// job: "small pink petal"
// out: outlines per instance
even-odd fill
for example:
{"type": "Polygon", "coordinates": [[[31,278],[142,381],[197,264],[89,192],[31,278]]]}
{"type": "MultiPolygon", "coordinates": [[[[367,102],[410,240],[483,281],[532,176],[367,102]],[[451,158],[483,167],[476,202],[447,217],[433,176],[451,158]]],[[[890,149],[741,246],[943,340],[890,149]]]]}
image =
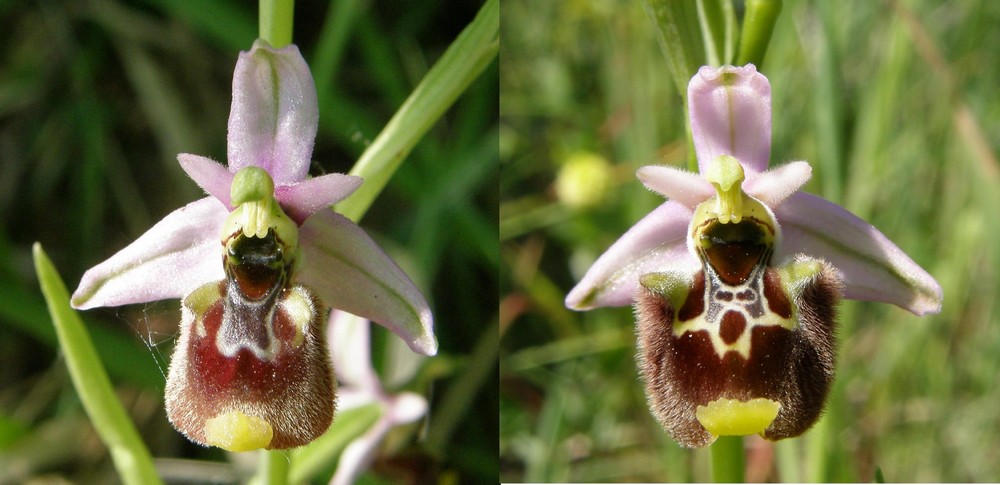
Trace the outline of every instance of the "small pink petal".
{"type": "Polygon", "coordinates": [[[718,68],[703,66],[691,80],[688,87],[688,99],[691,128],[700,172],[705,174],[709,163],[720,155],[730,155],[741,161],[747,174],[765,171],[769,164],[771,137],[771,90],[767,78],[757,72],[753,64],[742,67],[725,66],[718,68]]]}
{"type": "Polygon", "coordinates": [[[806,161],[795,161],[754,175],[743,183],[743,188],[748,194],[770,207],[779,205],[787,198],[800,189],[811,178],[812,168],[806,161]]]}
{"type": "Polygon", "coordinates": [[[191,203],[169,214],[134,242],[106,260],[86,272],[72,298],[72,305],[79,310],[103,306],[115,306],[166,299],[180,298],[204,283],[224,278],[218,232],[228,214],[226,209],[216,198],[208,197],[191,203]]]}
{"type": "Polygon", "coordinates": [[[397,334],[416,352],[426,355],[434,355],[437,350],[437,343],[433,333],[433,321],[429,307],[424,297],[408,277],[377,245],[361,228],[346,218],[329,210],[323,210],[310,217],[300,229],[299,238],[303,253],[303,260],[299,281],[317,292],[322,300],[331,307],[338,308],[381,324],[397,334]]]}
{"type": "Polygon", "coordinates": [[[233,97],[228,128],[228,169],[234,173],[247,166],[257,166],[268,171],[277,186],[292,184],[304,180],[308,172],[318,121],[318,108],[314,83],[308,66],[295,45],[275,50],[264,41],[258,39],[249,52],[241,52],[235,69],[233,83],[233,97]]]}
{"type": "Polygon", "coordinates": [[[235,174],[228,171],[224,166],[209,158],[193,154],[181,153],[177,157],[182,169],[207,193],[216,198],[228,208],[232,209],[230,202],[231,192],[231,185],[235,174]]]}
{"type": "Polygon", "coordinates": [[[687,207],[692,209],[715,194],[715,190],[711,184],[700,175],[673,167],[655,165],[641,167],[637,172],[637,177],[647,188],[687,207]]]}
{"type": "Polygon", "coordinates": [[[360,187],[363,181],[362,177],[335,173],[309,179],[295,184],[276,187],[275,194],[282,207],[297,224],[301,225],[310,216],[321,209],[325,209],[349,196],[360,187]]]}
{"type": "Polygon", "coordinates": [[[347,485],[353,483],[364,470],[368,468],[376,453],[378,446],[393,426],[415,421],[425,415],[427,411],[427,402],[423,397],[412,393],[403,393],[389,399],[385,405],[384,414],[376,424],[362,435],[350,443],[344,450],[338,463],[337,469],[331,482],[332,485],[347,485]]]}
{"type": "Polygon", "coordinates": [[[381,388],[378,379],[371,364],[370,347],[370,322],[366,319],[334,308],[330,314],[328,326],[328,339],[337,380],[340,385],[362,390],[375,395],[381,388]]]}
{"type": "Polygon", "coordinates": [[[943,297],[941,288],[934,278],[918,265],[877,229],[834,203],[800,191],[787,199],[774,209],[783,233],[783,242],[778,259],[800,253],[824,258],[844,274],[845,298],[892,303],[917,315],[940,312],[943,297]]]}
{"type": "Polygon", "coordinates": [[[633,298],[639,287],[639,277],[644,273],[675,271],[694,272],[700,265],[698,259],[689,252],[687,245],[687,233],[692,214],[692,210],[677,202],[667,201],[638,222],[606,251],[591,267],[580,281],[568,294],[565,301],[567,307],[577,310],[584,310],[604,306],[626,306],[632,304],[633,298]]]}
{"type": "Polygon", "coordinates": [[[373,427],[350,443],[341,454],[335,473],[330,483],[332,485],[349,485],[354,483],[364,470],[368,468],[373,460],[376,449],[390,429],[387,422],[380,420],[373,427]]]}

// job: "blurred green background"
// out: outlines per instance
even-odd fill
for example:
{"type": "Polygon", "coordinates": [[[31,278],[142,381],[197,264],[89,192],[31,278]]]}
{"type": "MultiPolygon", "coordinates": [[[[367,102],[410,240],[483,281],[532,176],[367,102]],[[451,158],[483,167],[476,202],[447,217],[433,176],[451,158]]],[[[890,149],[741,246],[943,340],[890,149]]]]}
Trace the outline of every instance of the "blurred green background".
{"type": "MultiPolygon", "coordinates": [[[[17,483],[37,478],[101,484],[115,481],[111,462],[84,415],[55,345],[54,333],[34,276],[29,247],[40,240],[72,290],[84,270],[113,254],[171,211],[204,195],[175,162],[180,151],[224,159],[232,74],[239,49],[249,49],[257,33],[256,3],[232,0],[52,1],[0,2],[0,350],[0,483],[17,483]]],[[[391,435],[364,481],[371,483],[440,482],[493,482],[497,475],[498,398],[497,371],[497,196],[498,64],[493,63],[416,148],[360,223],[422,288],[434,311],[440,355],[426,361],[406,388],[429,397],[429,419],[391,435]]],[[[321,118],[311,174],[347,171],[437,59],[474,16],[480,2],[298,1],[296,5],[294,37],[316,76],[321,118]]],[[[162,405],[164,375],[180,318],[177,300],[86,312],[84,316],[122,398],[154,456],[161,459],[160,470],[232,481],[238,467],[223,453],[191,445],[167,424],[162,405]],[[174,460],[213,460],[210,464],[174,460]]],[[[389,333],[375,325],[376,368],[389,333]]]]}
{"type": "MultiPolygon", "coordinates": [[[[1000,320],[997,305],[1000,252],[1000,96],[1000,1],[897,0],[868,2],[786,1],[761,71],[771,80],[774,109],[772,165],[805,158],[815,171],[805,190],[838,202],[875,225],[938,279],[946,294],[942,313],[922,318],[885,304],[847,302],[841,306],[838,374],[824,420],[802,437],[774,445],[756,437],[748,438],[747,480],[872,481],[879,472],[888,481],[1000,481],[1000,320]]],[[[634,363],[634,326],[630,308],[572,312],[563,307],[564,296],[601,252],[663,199],[643,188],[633,175],[639,166],[658,163],[685,167],[684,109],[639,0],[505,1],[501,19],[500,186],[501,290],[500,477],[506,481],[681,481],[709,479],[707,451],[681,450],[649,415],[634,363]]]]}

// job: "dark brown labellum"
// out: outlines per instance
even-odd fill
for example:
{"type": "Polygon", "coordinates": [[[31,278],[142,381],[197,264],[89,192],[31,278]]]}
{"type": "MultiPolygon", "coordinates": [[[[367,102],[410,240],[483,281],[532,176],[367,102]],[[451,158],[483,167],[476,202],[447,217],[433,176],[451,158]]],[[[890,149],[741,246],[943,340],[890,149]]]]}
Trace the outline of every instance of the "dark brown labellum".
{"type": "Polygon", "coordinates": [[[796,436],[808,429],[819,418],[833,377],[835,308],[841,293],[840,274],[826,263],[802,256],[779,268],[768,266],[771,247],[745,235],[753,232],[752,227],[729,224],[725,237],[703,244],[703,270],[685,284],[689,291],[682,297],[663,294],[643,286],[635,301],[639,352],[637,358],[652,413],[677,442],[687,447],[705,447],[716,439],[696,418],[697,408],[723,398],[745,402],[762,397],[780,404],[777,416],[761,435],[772,440],[796,436]],[[789,285],[782,282],[782,274],[802,278],[789,285]]]}
{"type": "Polygon", "coordinates": [[[172,358],[166,392],[167,413],[172,424],[194,442],[205,445],[219,445],[206,432],[207,422],[230,413],[238,413],[266,423],[273,431],[273,437],[259,446],[272,450],[306,445],[327,430],[333,418],[335,403],[335,388],[325,336],[327,311],[307,287],[287,283],[291,265],[283,261],[280,242],[271,230],[268,236],[261,238],[236,235],[225,255],[226,280],[205,285],[188,295],[182,302],[181,334],[172,358]]]}

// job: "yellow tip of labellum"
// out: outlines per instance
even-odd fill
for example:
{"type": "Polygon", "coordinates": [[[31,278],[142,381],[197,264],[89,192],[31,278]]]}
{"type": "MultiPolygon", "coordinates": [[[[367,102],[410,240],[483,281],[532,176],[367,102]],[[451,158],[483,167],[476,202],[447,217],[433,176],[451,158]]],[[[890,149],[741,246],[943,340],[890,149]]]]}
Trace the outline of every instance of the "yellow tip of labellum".
{"type": "Polygon", "coordinates": [[[206,442],[211,445],[230,451],[237,452],[249,451],[268,447],[272,439],[273,429],[267,421],[253,416],[249,416],[237,411],[232,411],[212,417],[205,422],[204,431],[206,442]]]}
{"type": "Polygon", "coordinates": [[[756,434],[762,433],[775,419],[780,409],[780,403],[764,398],[759,398],[744,402],[742,401],[721,398],[709,403],[705,406],[698,406],[696,412],[696,418],[709,433],[716,436],[732,435],[737,436],[756,434]]]}

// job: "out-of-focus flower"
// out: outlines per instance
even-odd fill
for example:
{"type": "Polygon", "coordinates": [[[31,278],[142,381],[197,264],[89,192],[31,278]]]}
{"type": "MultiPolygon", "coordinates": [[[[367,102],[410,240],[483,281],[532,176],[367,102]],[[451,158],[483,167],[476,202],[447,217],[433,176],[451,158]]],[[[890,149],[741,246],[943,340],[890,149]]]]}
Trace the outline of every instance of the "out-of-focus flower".
{"type": "Polygon", "coordinates": [[[812,174],[807,162],[792,162],[768,171],[771,134],[770,84],[751,64],[743,67],[702,68],[689,84],[688,101],[699,174],[662,166],[645,166],[636,173],[646,187],[670,198],[629,230],[599,258],[566,298],[566,306],[579,310],[636,303],[639,360],[652,412],[679,443],[692,448],[709,444],[719,435],[760,433],[771,440],[799,435],[814,423],[822,409],[834,371],[834,310],[840,297],[893,303],[918,315],[939,311],[943,294],[936,281],[874,227],[827,200],[799,191],[812,174]]]}
{"type": "Polygon", "coordinates": [[[602,157],[594,153],[580,152],[569,156],[560,169],[555,182],[556,195],[561,202],[574,209],[583,209],[598,205],[604,200],[611,185],[611,179],[613,175],[611,165],[602,157]]]}
{"type": "Polygon", "coordinates": [[[370,322],[362,318],[334,310],[330,320],[329,343],[333,351],[336,375],[341,386],[339,390],[339,407],[343,410],[374,403],[379,405],[381,412],[379,420],[368,430],[349,444],[342,454],[332,481],[332,485],[344,485],[352,483],[368,467],[378,451],[378,447],[392,428],[417,421],[427,413],[428,405],[423,396],[410,392],[403,392],[393,395],[386,392],[372,366],[370,351],[370,322]]]}
{"type": "Polygon", "coordinates": [[[433,356],[437,349],[429,306],[414,284],[359,226],[328,208],[349,195],[361,185],[361,178],[336,173],[309,179],[308,170],[318,119],[316,93],[309,69],[295,45],[276,50],[259,39],[250,51],[241,53],[234,72],[232,105],[229,122],[227,167],[199,155],[179,154],[179,163],[210,196],[174,211],[117,254],[87,271],[71,300],[76,308],[84,309],[183,297],[181,334],[172,362],[167,388],[167,413],[176,427],[194,441],[239,451],[257,448],[285,448],[305,444],[326,430],[332,418],[335,396],[325,337],[327,305],[371,319],[398,334],[416,352],[433,356]]]}

